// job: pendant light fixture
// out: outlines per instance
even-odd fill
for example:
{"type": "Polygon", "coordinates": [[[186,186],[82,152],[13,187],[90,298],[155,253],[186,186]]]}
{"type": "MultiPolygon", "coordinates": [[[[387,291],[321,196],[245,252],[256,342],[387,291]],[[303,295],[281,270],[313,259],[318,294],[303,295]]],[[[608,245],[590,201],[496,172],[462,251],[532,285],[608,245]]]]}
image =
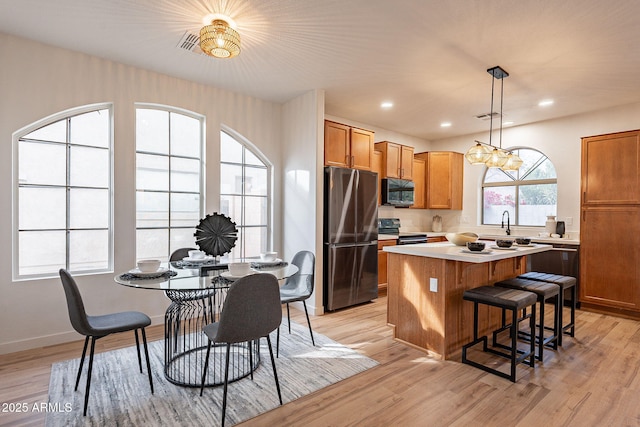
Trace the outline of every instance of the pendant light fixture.
{"type": "Polygon", "coordinates": [[[498,65],[487,70],[488,73],[492,75],[490,120],[489,146],[476,140],[476,145],[470,148],[464,156],[472,165],[481,165],[483,164],[489,168],[499,168],[505,171],[515,171],[522,165],[522,161],[516,154],[502,150],[502,131],[504,82],[503,79],[510,75],[498,65]],[[494,93],[495,80],[501,80],[500,115],[499,138],[499,147],[492,146],[494,93]]]}
{"type": "Polygon", "coordinates": [[[201,28],[200,33],[200,47],[202,51],[208,55],[218,58],[231,58],[240,54],[240,37],[237,31],[232,28],[227,21],[219,18],[214,18],[210,24],[201,28]]]}

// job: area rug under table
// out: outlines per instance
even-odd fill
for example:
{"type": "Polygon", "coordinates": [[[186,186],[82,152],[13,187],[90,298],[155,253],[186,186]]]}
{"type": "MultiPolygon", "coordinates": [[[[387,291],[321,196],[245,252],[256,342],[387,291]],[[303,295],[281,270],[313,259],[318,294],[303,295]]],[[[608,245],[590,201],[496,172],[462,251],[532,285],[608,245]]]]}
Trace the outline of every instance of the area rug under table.
{"type": "MultiPolygon", "coordinates": [[[[163,374],[164,341],[149,342],[149,348],[155,393],[151,395],[146,369],[140,374],[135,347],[95,354],[87,417],[82,416],[86,378],[87,358],[78,391],[73,390],[80,358],[53,364],[49,388],[49,403],[64,409],[58,412],[47,413],[46,426],[103,426],[107,425],[130,426],[152,425],[167,426],[220,425],[222,397],[222,387],[205,388],[203,397],[199,397],[199,389],[177,386],[166,380],[163,374]]],[[[308,328],[292,322],[292,335],[288,335],[285,319],[281,327],[280,346],[280,356],[276,362],[284,404],[376,366],[377,362],[314,331],[316,346],[311,345],[308,328]]],[[[231,425],[249,419],[279,406],[266,339],[261,339],[262,362],[254,373],[254,379],[245,378],[229,384],[226,425],[231,425]]],[[[271,337],[275,352],[276,337],[274,332],[271,337]]]]}

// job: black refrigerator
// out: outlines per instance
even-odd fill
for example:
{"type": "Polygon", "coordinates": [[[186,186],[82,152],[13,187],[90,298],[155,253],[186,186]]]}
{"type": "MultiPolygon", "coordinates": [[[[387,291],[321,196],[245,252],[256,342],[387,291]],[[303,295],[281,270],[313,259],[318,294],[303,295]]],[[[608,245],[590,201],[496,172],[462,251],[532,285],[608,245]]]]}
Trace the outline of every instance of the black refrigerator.
{"type": "Polygon", "coordinates": [[[325,310],[330,311],[366,302],[378,297],[377,231],[377,173],[337,167],[324,167],[324,264],[323,285],[325,310]]]}

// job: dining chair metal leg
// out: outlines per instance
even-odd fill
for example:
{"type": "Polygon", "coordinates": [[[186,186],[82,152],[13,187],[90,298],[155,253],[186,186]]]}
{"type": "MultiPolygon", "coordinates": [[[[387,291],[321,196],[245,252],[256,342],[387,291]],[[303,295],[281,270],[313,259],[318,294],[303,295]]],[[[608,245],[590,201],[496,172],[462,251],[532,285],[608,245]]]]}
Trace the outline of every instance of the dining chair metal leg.
{"type": "Polygon", "coordinates": [[[278,325],[277,331],[277,335],[276,352],[276,357],[279,357],[279,344],[280,338],[279,327],[278,325]]]}
{"type": "Polygon", "coordinates": [[[77,391],[80,379],[83,366],[90,337],[86,335],[83,350],[77,375],[74,391],[77,391]]]}
{"type": "Polygon", "coordinates": [[[226,355],[225,370],[225,374],[223,394],[222,418],[222,427],[224,427],[225,422],[226,408],[227,400],[228,380],[228,376],[230,357],[230,352],[231,344],[227,343],[226,355]]]}
{"type": "Polygon", "coordinates": [[[208,343],[207,352],[206,351],[204,366],[202,376],[201,387],[200,392],[200,396],[203,396],[204,386],[206,378],[208,368],[210,352],[212,344],[210,340],[208,343]]]}
{"type": "MultiPolygon", "coordinates": [[[[141,328],[142,337],[143,339],[143,343],[146,360],[148,374],[150,385],[150,389],[152,394],[154,394],[154,390],[152,378],[152,374],[150,366],[150,362],[147,342],[145,329],[141,328]]],[[[136,332],[136,336],[137,338],[137,334],[136,332]]],[[[139,354],[139,349],[138,352],[139,354]]]]}
{"type": "Polygon", "coordinates": [[[273,354],[272,347],[269,335],[266,336],[267,339],[270,355],[271,360],[274,374],[274,377],[277,389],[280,405],[283,405],[280,387],[278,379],[277,373],[274,356],[273,354]]]}
{"type": "Polygon", "coordinates": [[[253,356],[252,341],[248,341],[249,356],[250,364],[250,377],[252,381],[253,379],[253,356]]]}
{"type": "Polygon", "coordinates": [[[91,339],[91,344],[89,361],[86,386],[85,392],[84,403],[83,416],[86,416],[88,405],[89,395],[90,389],[90,385],[92,373],[93,358],[94,354],[96,337],[92,336],[91,339]]]}
{"type": "Polygon", "coordinates": [[[286,304],[287,310],[288,325],[288,329],[289,335],[291,332],[291,327],[290,314],[289,303],[286,304]]]}
{"type": "Polygon", "coordinates": [[[305,313],[307,321],[309,327],[310,335],[311,335],[312,345],[315,346],[315,344],[311,326],[307,308],[306,303],[307,302],[303,300],[302,302],[303,302],[305,313]]]}
{"type": "Polygon", "coordinates": [[[140,373],[142,373],[143,372],[142,367],[142,363],[140,349],[139,340],[138,331],[136,328],[134,331],[135,337],[136,347],[140,373]]]}

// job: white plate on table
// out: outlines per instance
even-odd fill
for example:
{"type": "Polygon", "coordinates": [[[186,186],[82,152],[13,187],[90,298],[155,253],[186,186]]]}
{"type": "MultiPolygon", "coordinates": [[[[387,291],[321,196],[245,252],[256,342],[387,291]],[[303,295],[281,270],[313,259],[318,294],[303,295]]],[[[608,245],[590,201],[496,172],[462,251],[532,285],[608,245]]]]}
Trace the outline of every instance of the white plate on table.
{"type": "Polygon", "coordinates": [[[186,262],[195,263],[200,263],[210,261],[214,259],[214,257],[212,256],[206,256],[203,258],[192,258],[188,256],[182,259],[182,261],[186,262]]]}
{"type": "Polygon", "coordinates": [[[265,261],[259,260],[251,261],[251,263],[254,263],[261,266],[274,266],[279,264],[282,263],[282,259],[276,258],[275,260],[271,261],[265,261]]]}
{"type": "Polygon", "coordinates": [[[520,247],[532,247],[536,246],[536,245],[532,243],[528,244],[517,244],[516,242],[515,246],[520,247]]]}
{"type": "Polygon", "coordinates": [[[225,271],[220,274],[220,276],[232,281],[237,280],[241,278],[249,275],[256,274],[256,272],[254,271],[252,271],[245,275],[239,276],[233,276],[229,271],[225,271]]]}
{"type": "Polygon", "coordinates": [[[492,249],[503,250],[517,250],[517,247],[512,247],[514,246],[508,247],[500,247],[496,245],[492,245],[491,247],[492,249]]]}
{"type": "Polygon", "coordinates": [[[475,254],[488,254],[492,253],[492,250],[488,249],[485,249],[481,251],[472,251],[468,249],[463,249],[460,251],[464,253],[475,254]]]}
{"type": "Polygon", "coordinates": [[[137,267],[128,272],[134,276],[142,278],[150,278],[159,277],[165,274],[165,273],[170,270],[168,268],[160,267],[157,271],[151,272],[144,272],[140,271],[137,267]]]}

